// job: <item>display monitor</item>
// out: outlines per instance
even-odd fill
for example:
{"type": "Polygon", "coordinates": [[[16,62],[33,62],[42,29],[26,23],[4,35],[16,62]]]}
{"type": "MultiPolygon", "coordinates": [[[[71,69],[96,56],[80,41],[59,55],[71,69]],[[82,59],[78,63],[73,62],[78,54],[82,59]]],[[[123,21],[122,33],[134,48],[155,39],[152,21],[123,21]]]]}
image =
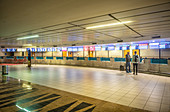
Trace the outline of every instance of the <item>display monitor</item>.
{"type": "Polygon", "coordinates": [[[122,50],[122,47],[121,46],[117,46],[116,45],[115,50],[122,50]]]}
{"type": "Polygon", "coordinates": [[[139,49],[148,49],[148,44],[139,44],[139,49]]]}
{"type": "Polygon", "coordinates": [[[108,46],[108,50],[115,50],[115,49],[114,45],[108,45],[107,48],[108,46]]]}
{"type": "Polygon", "coordinates": [[[128,45],[124,45],[123,47],[122,45],[122,50],[129,50],[129,46],[128,45]]]}
{"type": "Polygon", "coordinates": [[[95,46],[90,46],[90,51],[95,51],[95,46]]]}
{"type": "Polygon", "coordinates": [[[2,52],[6,52],[6,49],[2,49],[2,52]]]}
{"type": "Polygon", "coordinates": [[[89,51],[89,47],[87,46],[83,46],[83,50],[85,51],[89,51]]]}
{"type": "Polygon", "coordinates": [[[101,51],[101,46],[95,46],[95,51],[101,51]]]}
{"type": "Polygon", "coordinates": [[[11,49],[9,48],[5,49],[8,51],[6,52],[11,52],[11,49]]]}
{"type": "Polygon", "coordinates": [[[41,48],[37,48],[37,52],[42,52],[42,49],[41,48]]]}
{"type": "Polygon", "coordinates": [[[79,51],[78,50],[78,48],[77,47],[73,47],[73,52],[79,51]]]}
{"type": "Polygon", "coordinates": [[[170,48],[170,42],[161,42],[159,45],[160,50],[161,49],[165,49],[170,48]]]}
{"type": "Polygon", "coordinates": [[[159,49],[159,43],[149,43],[149,48],[152,49],[159,49]]]}
{"type": "Polygon", "coordinates": [[[46,50],[46,48],[41,48],[44,53],[46,50]]]}
{"type": "Polygon", "coordinates": [[[138,46],[138,44],[132,44],[131,47],[131,49],[139,49],[138,46]]]}
{"type": "Polygon", "coordinates": [[[50,52],[52,51],[52,48],[47,48],[47,51],[50,52]]]}
{"type": "Polygon", "coordinates": [[[62,51],[62,48],[61,47],[57,47],[57,51],[62,51]]]}
{"type": "Polygon", "coordinates": [[[73,49],[72,47],[68,47],[67,50],[68,51],[70,52],[74,50],[73,49]]]}
{"type": "Polygon", "coordinates": [[[34,52],[37,50],[35,48],[31,48],[31,51],[34,52]]]}
{"type": "Polygon", "coordinates": [[[67,51],[67,47],[62,47],[62,51],[67,51]]]}
{"type": "Polygon", "coordinates": [[[78,46],[78,51],[83,51],[83,46],[79,47],[78,46]]]}

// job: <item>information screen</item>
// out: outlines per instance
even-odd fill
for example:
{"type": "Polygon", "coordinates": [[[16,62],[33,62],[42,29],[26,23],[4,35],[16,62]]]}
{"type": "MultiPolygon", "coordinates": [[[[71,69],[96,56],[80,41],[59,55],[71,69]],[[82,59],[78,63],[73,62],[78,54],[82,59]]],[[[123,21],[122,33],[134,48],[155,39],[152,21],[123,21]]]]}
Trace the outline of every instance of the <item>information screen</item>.
{"type": "Polygon", "coordinates": [[[114,45],[108,45],[107,48],[108,46],[108,50],[115,50],[115,49],[114,45]]]}
{"type": "Polygon", "coordinates": [[[101,51],[101,46],[95,46],[95,51],[101,51]]]}
{"type": "Polygon", "coordinates": [[[148,49],[148,44],[139,44],[139,49],[148,49]]]}
{"type": "Polygon", "coordinates": [[[151,49],[159,49],[159,43],[149,43],[150,50],[151,49]]]}
{"type": "Polygon", "coordinates": [[[50,52],[52,51],[52,48],[47,48],[47,51],[50,52]]]}
{"type": "Polygon", "coordinates": [[[11,49],[9,48],[5,49],[8,51],[6,52],[11,52],[11,49]]]}
{"type": "Polygon", "coordinates": [[[122,50],[122,47],[118,46],[117,47],[116,45],[115,50],[122,50]]]}
{"type": "Polygon", "coordinates": [[[138,45],[139,46],[140,45],[136,44],[132,44],[131,47],[131,49],[139,49],[138,45]]]}
{"type": "Polygon", "coordinates": [[[33,53],[34,52],[37,50],[34,48],[31,49],[33,53]]]}
{"type": "Polygon", "coordinates": [[[161,49],[165,49],[170,48],[170,42],[161,42],[159,45],[160,50],[161,49]]]}
{"type": "Polygon", "coordinates": [[[2,49],[2,52],[6,52],[6,49],[2,49]]]}
{"type": "Polygon", "coordinates": [[[72,47],[68,47],[67,51],[73,51],[73,48],[72,47]]]}
{"type": "Polygon", "coordinates": [[[62,47],[62,51],[67,51],[67,47],[62,47]]]}
{"type": "Polygon", "coordinates": [[[42,52],[42,49],[41,48],[37,48],[37,52],[42,52]]]}
{"type": "Polygon", "coordinates": [[[83,45],[82,47],[78,47],[78,51],[83,51],[83,45]]]}
{"type": "Polygon", "coordinates": [[[90,46],[90,51],[95,51],[95,46],[90,46]]]}
{"type": "Polygon", "coordinates": [[[78,49],[77,47],[73,47],[73,51],[75,52],[79,50],[78,49]]]}
{"type": "Polygon", "coordinates": [[[44,53],[46,50],[46,48],[41,48],[44,53]]]}
{"type": "Polygon", "coordinates": [[[58,46],[57,51],[62,51],[62,49],[63,48],[59,47],[58,46]]]}

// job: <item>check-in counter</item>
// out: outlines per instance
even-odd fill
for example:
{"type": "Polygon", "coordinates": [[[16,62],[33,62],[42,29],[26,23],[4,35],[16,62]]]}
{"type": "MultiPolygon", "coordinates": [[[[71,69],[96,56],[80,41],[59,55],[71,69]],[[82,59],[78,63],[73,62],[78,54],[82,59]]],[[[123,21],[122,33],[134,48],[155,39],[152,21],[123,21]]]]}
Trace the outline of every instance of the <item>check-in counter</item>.
{"type": "MultiPolygon", "coordinates": [[[[51,57],[47,56],[45,57],[31,57],[32,61],[31,60],[32,64],[49,64],[66,65],[84,66],[91,67],[107,68],[114,69],[120,69],[120,65],[123,65],[125,67],[126,62],[125,59],[126,58],[114,58],[96,57],[51,57]]],[[[170,60],[166,59],[140,59],[140,62],[138,68],[139,72],[152,72],[163,73],[170,73],[170,60]]],[[[11,57],[8,56],[4,57],[0,57],[1,62],[8,60],[12,60],[21,58],[21,57],[11,57]]],[[[133,67],[133,63],[131,63],[131,70],[133,67]]],[[[27,57],[24,59],[28,59],[27,57]]],[[[23,59],[23,56],[22,58],[23,59]]]]}

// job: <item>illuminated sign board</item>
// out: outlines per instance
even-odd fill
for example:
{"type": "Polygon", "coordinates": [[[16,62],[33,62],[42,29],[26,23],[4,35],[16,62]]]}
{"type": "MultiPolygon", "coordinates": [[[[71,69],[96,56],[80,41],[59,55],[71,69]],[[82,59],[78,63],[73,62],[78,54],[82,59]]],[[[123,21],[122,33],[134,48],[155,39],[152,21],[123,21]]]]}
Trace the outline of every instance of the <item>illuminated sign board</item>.
{"type": "Polygon", "coordinates": [[[17,51],[20,52],[25,52],[27,50],[24,48],[18,48],[17,51]]]}
{"type": "Polygon", "coordinates": [[[95,46],[90,46],[90,51],[95,51],[95,46]]]}
{"type": "Polygon", "coordinates": [[[12,52],[16,52],[16,49],[14,48],[11,49],[12,52]]]}
{"type": "Polygon", "coordinates": [[[122,47],[118,46],[116,46],[115,50],[122,50],[122,47]]]}
{"type": "Polygon", "coordinates": [[[159,43],[149,43],[150,50],[151,49],[159,49],[159,43]]]}
{"type": "Polygon", "coordinates": [[[41,48],[44,53],[46,50],[46,48],[41,48]]]}
{"type": "Polygon", "coordinates": [[[162,49],[170,48],[170,42],[162,42],[159,44],[159,48],[162,49]]]}
{"type": "Polygon", "coordinates": [[[31,51],[34,52],[37,50],[35,48],[31,48],[31,51]]]}
{"type": "Polygon", "coordinates": [[[75,52],[79,50],[78,49],[77,47],[73,47],[73,51],[75,52]]]}
{"type": "Polygon", "coordinates": [[[138,44],[132,44],[131,47],[131,49],[138,49],[138,44]]]}
{"type": "Polygon", "coordinates": [[[38,53],[39,52],[42,52],[42,49],[41,48],[37,48],[38,53]]]}
{"type": "Polygon", "coordinates": [[[88,51],[89,49],[89,47],[87,46],[82,47],[84,48],[84,51],[88,51]]]}
{"type": "Polygon", "coordinates": [[[107,48],[109,47],[105,46],[102,46],[102,51],[109,50],[107,48]]]}
{"type": "Polygon", "coordinates": [[[115,49],[114,45],[108,45],[107,48],[108,46],[108,50],[115,50],[115,49]]]}
{"type": "Polygon", "coordinates": [[[6,52],[6,49],[2,49],[2,52],[6,52]]]}
{"type": "Polygon", "coordinates": [[[68,47],[67,51],[73,51],[73,48],[72,47],[68,47]]]}
{"type": "Polygon", "coordinates": [[[52,51],[56,51],[56,48],[52,48],[52,51]]]}
{"type": "Polygon", "coordinates": [[[95,46],[95,51],[101,51],[101,46],[95,46]]]}
{"type": "Polygon", "coordinates": [[[9,48],[5,49],[8,51],[6,52],[11,52],[11,49],[9,48]]]}
{"type": "Polygon", "coordinates": [[[62,51],[67,51],[67,47],[62,47],[62,51]]]}
{"type": "Polygon", "coordinates": [[[63,48],[59,47],[58,46],[57,51],[62,51],[62,49],[63,48]]]}
{"type": "Polygon", "coordinates": [[[129,46],[128,45],[124,45],[123,47],[122,45],[122,50],[129,50],[129,46]]]}
{"type": "Polygon", "coordinates": [[[78,47],[78,51],[83,51],[83,45],[82,47],[78,47]]]}
{"type": "Polygon", "coordinates": [[[47,51],[50,52],[52,51],[52,48],[47,48],[47,51]]]}
{"type": "Polygon", "coordinates": [[[148,44],[139,44],[139,49],[148,49],[148,44]]]}

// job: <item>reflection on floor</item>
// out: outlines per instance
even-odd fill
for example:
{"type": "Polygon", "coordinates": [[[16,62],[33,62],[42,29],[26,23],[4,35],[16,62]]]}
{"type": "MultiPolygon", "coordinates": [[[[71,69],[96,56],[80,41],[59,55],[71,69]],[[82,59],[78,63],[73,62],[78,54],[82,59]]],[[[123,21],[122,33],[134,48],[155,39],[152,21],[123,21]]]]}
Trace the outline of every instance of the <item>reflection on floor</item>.
{"type": "Polygon", "coordinates": [[[130,112],[134,112],[138,111],[143,112],[144,110],[137,109],[119,105],[99,100],[70,93],[50,88],[42,86],[28,82],[7,77],[8,76],[4,76],[0,78],[2,80],[0,84],[0,112],[34,112],[32,111],[41,112],[93,112],[111,112],[115,111],[130,112]]]}
{"type": "Polygon", "coordinates": [[[9,76],[19,79],[42,85],[77,94],[90,97],[97,99],[108,101],[114,103],[141,109],[153,111],[168,112],[170,109],[170,77],[157,76],[139,73],[139,75],[126,74],[124,71],[122,72],[114,70],[102,69],[95,68],[79,67],[64,66],[52,65],[36,65],[29,69],[24,65],[17,65],[13,66],[9,66],[9,72],[10,70],[9,76]]]}

